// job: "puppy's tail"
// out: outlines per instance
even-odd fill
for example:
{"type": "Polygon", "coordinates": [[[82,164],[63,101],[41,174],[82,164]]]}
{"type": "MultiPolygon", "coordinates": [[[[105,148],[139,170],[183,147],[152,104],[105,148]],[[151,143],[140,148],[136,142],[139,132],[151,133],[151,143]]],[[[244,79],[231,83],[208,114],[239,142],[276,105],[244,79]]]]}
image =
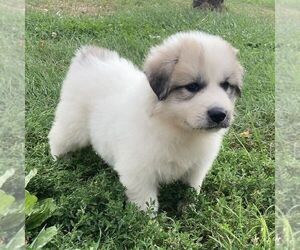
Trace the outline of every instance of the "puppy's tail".
{"type": "Polygon", "coordinates": [[[74,63],[78,63],[82,64],[93,61],[94,60],[99,60],[103,62],[108,61],[115,60],[120,58],[117,52],[109,50],[110,49],[102,48],[90,45],[86,45],[77,50],[75,56],[72,61],[74,63]]]}

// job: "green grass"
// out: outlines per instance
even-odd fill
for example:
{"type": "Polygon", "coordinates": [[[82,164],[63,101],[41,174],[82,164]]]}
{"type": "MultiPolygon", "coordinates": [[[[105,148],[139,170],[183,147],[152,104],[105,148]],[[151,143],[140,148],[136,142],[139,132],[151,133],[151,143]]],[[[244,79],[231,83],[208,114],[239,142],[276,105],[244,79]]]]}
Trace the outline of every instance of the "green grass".
{"type": "MultiPolygon", "coordinates": [[[[273,1],[268,0],[242,2],[228,0],[227,9],[224,13],[210,13],[193,10],[189,1],[172,0],[130,1],[121,0],[103,1],[107,4],[105,11],[93,0],[75,1],[70,9],[68,2],[57,11],[57,6],[49,1],[29,0],[26,21],[26,169],[38,168],[38,174],[29,185],[28,189],[40,198],[54,198],[58,206],[56,214],[47,221],[48,226],[56,225],[60,232],[48,246],[51,249],[218,249],[273,249],[275,216],[274,207],[274,19],[273,1]],[[102,162],[90,148],[68,155],[57,162],[53,162],[49,153],[47,137],[53,119],[61,85],[74,52],[82,44],[90,43],[116,50],[122,55],[140,66],[149,48],[158,43],[171,34],[185,30],[201,30],[222,36],[240,50],[240,59],[246,70],[245,81],[242,98],[237,102],[237,116],[234,124],[225,139],[221,152],[204,183],[202,192],[199,196],[179,182],[163,187],[159,197],[161,208],[157,219],[151,219],[131,205],[125,205],[124,189],[118,180],[116,173],[102,162]],[[93,8],[81,13],[75,6],[79,3],[95,3],[93,8]],[[251,137],[242,136],[244,131],[249,131],[251,137]]],[[[28,240],[35,236],[39,230],[26,232],[28,240]]]]}
{"type": "Polygon", "coordinates": [[[300,149],[299,145],[300,137],[299,127],[300,107],[299,105],[300,99],[299,93],[300,89],[299,81],[300,75],[299,68],[300,60],[299,39],[300,33],[299,29],[300,21],[300,13],[296,1],[292,0],[281,0],[277,6],[278,10],[276,14],[276,45],[276,121],[276,205],[277,209],[276,218],[276,229],[278,245],[283,249],[295,249],[300,246],[300,211],[299,207],[300,201],[300,149]]]}

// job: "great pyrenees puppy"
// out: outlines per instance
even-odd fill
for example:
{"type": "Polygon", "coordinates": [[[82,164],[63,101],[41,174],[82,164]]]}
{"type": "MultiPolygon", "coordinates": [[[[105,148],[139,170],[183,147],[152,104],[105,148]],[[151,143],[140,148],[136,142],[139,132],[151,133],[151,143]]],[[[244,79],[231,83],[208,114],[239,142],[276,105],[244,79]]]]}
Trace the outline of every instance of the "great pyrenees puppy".
{"type": "Polygon", "coordinates": [[[220,37],[201,32],[182,32],[171,36],[160,45],[152,48],[144,63],[144,72],[139,69],[129,61],[121,57],[115,52],[107,49],[90,46],[82,47],[73,59],[62,88],[54,122],[49,135],[49,141],[52,157],[57,158],[67,153],[89,145],[111,166],[117,171],[121,182],[125,187],[128,199],[145,211],[151,203],[157,211],[158,205],[157,199],[159,184],[169,183],[179,179],[191,186],[199,192],[203,181],[218,154],[223,136],[233,120],[235,99],[240,95],[242,85],[243,69],[237,58],[237,50],[220,37]]]}

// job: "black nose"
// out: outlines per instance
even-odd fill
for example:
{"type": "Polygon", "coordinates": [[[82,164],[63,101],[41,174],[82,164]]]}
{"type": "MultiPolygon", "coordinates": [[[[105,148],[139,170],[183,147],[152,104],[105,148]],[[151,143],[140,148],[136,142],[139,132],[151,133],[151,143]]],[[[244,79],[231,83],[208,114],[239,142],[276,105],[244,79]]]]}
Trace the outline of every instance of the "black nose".
{"type": "Polygon", "coordinates": [[[217,107],[211,109],[207,111],[209,118],[214,122],[219,124],[220,123],[226,118],[226,111],[224,109],[217,107]]]}

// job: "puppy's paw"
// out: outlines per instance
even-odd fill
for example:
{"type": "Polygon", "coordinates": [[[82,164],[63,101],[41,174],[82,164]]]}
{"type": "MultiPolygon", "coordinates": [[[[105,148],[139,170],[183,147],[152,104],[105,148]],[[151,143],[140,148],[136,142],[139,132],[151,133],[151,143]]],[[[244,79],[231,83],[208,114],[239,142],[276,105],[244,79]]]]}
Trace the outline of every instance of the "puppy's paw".
{"type": "Polygon", "coordinates": [[[58,158],[56,155],[51,154],[52,158],[53,161],[56,162],[58,158]]]}
{"type": "Polygon", "coordinates": [[[193,186],[193,188],[196,192],[198,196],[199,195],[201,191],[201,186],[199,185],[197,186],[193,186]]]}
{"type": "Polygon", "coordinates": [[[59,140],[59,137],[55,137],[53,133],[51,133],[48,137],[49,139],[50,153],[52,157],[53,160],[56,161],[61,157],[67,153],[69,151],[67,146],[66,143],[63,142],[63,140],[59,140]]]}
{"type": "Polygon", "coordinates": [[[129,198],[129,201],[135,204],[139,209],[147,214],[152,218],[155,218],[157,215],[159,205],[158,202],[157,198],[152,198],[140,200],[133,200],[129,198]]]}
{"type": "Polygon", "coordinates": [[[63,154],[60,152],[62,150],[58,150],[58,146],[57,148],[51,141],[49,142],[50,146],[50,153],[52,157],[53,161],[57,161],[60,156],[63,154]]]}

